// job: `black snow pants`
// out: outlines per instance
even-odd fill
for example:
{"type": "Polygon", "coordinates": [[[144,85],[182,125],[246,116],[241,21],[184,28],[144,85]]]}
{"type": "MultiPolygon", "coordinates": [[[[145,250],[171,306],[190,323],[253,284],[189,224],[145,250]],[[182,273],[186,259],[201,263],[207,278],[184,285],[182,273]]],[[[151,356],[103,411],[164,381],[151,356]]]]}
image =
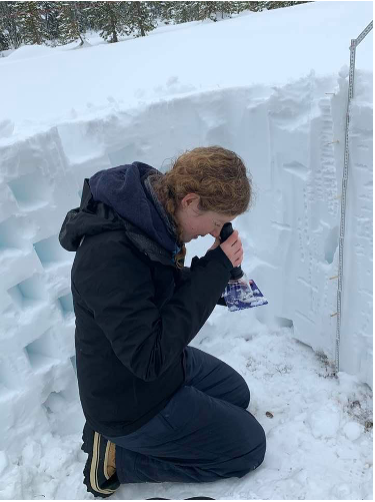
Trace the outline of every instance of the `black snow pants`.
{"type": "Polygon", "coordinates": [[[186,380],[184,386],[173,396],[164,409],[138,430],[128,435],[120,437],[108,438],[116,444],[116,467],[120,483],[165,482],[183,482],[190,483],[210,482],[225,478],[236,477],[240,478],[258,467],[264,459],[266,448],[266,440],[264,430],[254,417],[246,410],[250,401],[250,392],[244,379],[230,366],[216,358],[196,348],[186,347],[186,380]]]}

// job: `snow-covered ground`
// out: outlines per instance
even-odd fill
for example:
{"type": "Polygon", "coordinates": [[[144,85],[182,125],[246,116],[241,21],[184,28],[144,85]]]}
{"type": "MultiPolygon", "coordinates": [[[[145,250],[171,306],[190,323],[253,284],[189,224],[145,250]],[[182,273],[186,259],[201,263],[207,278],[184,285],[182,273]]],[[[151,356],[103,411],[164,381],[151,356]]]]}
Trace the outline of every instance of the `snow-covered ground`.
{"type": "MultiPolygon", "coordinates": [[[[366,421],[371,419],[371,396],[369,390],[354,378],[342,373],[338,381],[331,377],[332,369],[308,347],[296,341],[287,328],[271,329],[249,318],[246,312],[228,314],[224,309],[217,309],[207,324],[191,345],[211,353],[234,367],[247,380],[251,393],[250,410],[261,423],[267,434],[267,451],[265,460],[261,467],[248,476],[199,485],[176,483],[123,485],[112,498],[117,500],[162,497],[176,499],[205,495],[218,499],[249,500],[253,499],[270,500],[353,500],[372,499],[372,433],[365,428],[366,421]],[[238,318],[233,328],[233,316],[238,318]]],[[[83,420],[78,402],[69,406],[67,418],[67,406],[65,398],[54,393],[54,400],[50,400],[48,414],[51,433],[47,424],[40,424],[42,431],[37,430],[22,441],[21,454],[16,462],[8,460],[8,467],[4,468],[0,491],[0,499],[89,499],[93,497],[86,492],[82,483],[82,471],[86,456],[80,449],[80,433],[66,435],[61,426],[68,421],[76,420],[75,427],[77,431],[83,420]]],[[[4,454],[0,459],[0,469],[6,465],[4,454]]]]}
{"type": "MultiPolygon", "coordinates": [[[[341,345],[341,373],[334,379],[332,364],[335,349],[337,272],[342,171],[350,38],[356,38],[372,19],[372,2],[318,2],[262,13],[245,13],[231,20],[160,27],[145,38],[106,45],[94,35],[81,50],[74,44],[53,49],[33,46],[19,48],[0,61],[0,117],[0,499],[90,499],[81,482],[85,456],[80,450],[80,433],[83,424],[74,369],[74,318],[70,288],[70,271],[73,255],[60,248],[57,237],[65,212],[78,205],[84,178],[101,169],[140,159],[165,171],[174,156],[196,146],[218,144],[240,153],[252,174],[256,195],[252,210],[235,221],[245,247],[244,269],[268,298],[270,305],[233,314],[219,306],[192,344],[226,361],[244,376],[252,393],[250,409],[266,430],[268,442],[267,456],[260,469],[240,480],[234,479],[206,485],[146,484],[123,486],[112,498],[139,499],[155,496],[174,498],[202,495],[225,499],[372,499],[372,390],[372,381],[372,31],[357,48],[355,93],[350,116],[350,170],[348,182],[341,345]]],[[[207,237],[188,245],[187,263],[195,254],[203,255],[213,240],[207,237]]]]}

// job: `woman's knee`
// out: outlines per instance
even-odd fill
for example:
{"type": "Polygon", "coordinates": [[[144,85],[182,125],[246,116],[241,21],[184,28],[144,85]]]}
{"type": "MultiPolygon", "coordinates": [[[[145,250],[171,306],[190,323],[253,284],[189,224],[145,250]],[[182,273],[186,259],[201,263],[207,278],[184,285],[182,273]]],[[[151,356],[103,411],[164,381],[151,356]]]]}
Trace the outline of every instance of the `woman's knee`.
{"type": "Polygon", "coordinates": [[[234,477],[241,478],[254,470],[261,465],[264,459],[266,450],[266,438],[265,433],[262,427],[250,413],[248,413],[246,419],[238,425],[237,431],[238,433],[236,444],[240,445],[232,459],[228,463],[228,470],[225,477],[234,477]]]}
{"type": "Polygon", "coordinates": [[[264,459],[266,451],[266,436],[265,432],[263,428],[257,420],[249,413],[250,422],[248,427],[247,432],[244,438],[244,448],[246,452],[244,458],[246,466],[246,473],[250,472],[260,466],[264,459]]]}
{"type": "Polygon", "coordinates": [[[261,425],[259,423],[258,438],[258,443],[254,449],[253,447],[252,454],[253,458],[255,462],[255,463],[252,464],[251,469],[253,470],[259,466],[260,466],[264,459],[266,451],[266,437],[265,432],[261,425]]]}

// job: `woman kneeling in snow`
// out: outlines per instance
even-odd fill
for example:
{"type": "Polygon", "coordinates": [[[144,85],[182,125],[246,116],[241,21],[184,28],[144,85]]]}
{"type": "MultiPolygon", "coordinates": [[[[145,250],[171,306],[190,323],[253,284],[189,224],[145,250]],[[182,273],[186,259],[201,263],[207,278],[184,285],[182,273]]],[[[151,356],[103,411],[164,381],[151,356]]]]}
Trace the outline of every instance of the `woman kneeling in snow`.
{"type": "Polygon", "coordinates": [[[217,304],[229,280],[232,268],[240,265],[243,258],[242,245],[237,230],[222,244],[219,237],[222,226],[247,210],[251,196],[251,186],[243,162],[235,153],[220,147],[200,147],[180,155],[166,175],[141,161],[101,171],[85,181],[80,207],[69,211],[63,223],[59,238],[64,249],[76,252],[71,275],[71,283],[76,319],[76,364],[81,403],[86,420],[82,449],[89,454],[84,471],[84,483],[95,496],[108,497],[123,483],[158,482],[210,482],[224,478],[241,477],[260,466],[265,454],[266,444],[264,430],[248,410],[251,393],[241,375],[219,359],[188,345],[201,329],[217,304]],[[185,243],[208,234],[215,236],[215,243],[202,258],[195,257],[190,268],[184,267],[185,243]]]}

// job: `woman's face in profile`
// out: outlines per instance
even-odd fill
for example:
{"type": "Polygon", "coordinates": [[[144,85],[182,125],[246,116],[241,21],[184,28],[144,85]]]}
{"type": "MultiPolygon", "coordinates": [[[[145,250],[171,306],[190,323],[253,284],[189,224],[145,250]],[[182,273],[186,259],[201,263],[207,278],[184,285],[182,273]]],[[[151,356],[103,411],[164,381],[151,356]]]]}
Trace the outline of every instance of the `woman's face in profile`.
{"type": "Polygon", "coordinates": [[[199,196],[195,194],[189,194],[184,197],[176,214],[176,218],[182,229],[182,239],[185,244],[201,236],[205,236],[209,234],[215,238],[219,237],[222,228],[225,223],[233,221],[236,216],[228,216],[211,211],[203,211],[199,209],[199,196]]]}

